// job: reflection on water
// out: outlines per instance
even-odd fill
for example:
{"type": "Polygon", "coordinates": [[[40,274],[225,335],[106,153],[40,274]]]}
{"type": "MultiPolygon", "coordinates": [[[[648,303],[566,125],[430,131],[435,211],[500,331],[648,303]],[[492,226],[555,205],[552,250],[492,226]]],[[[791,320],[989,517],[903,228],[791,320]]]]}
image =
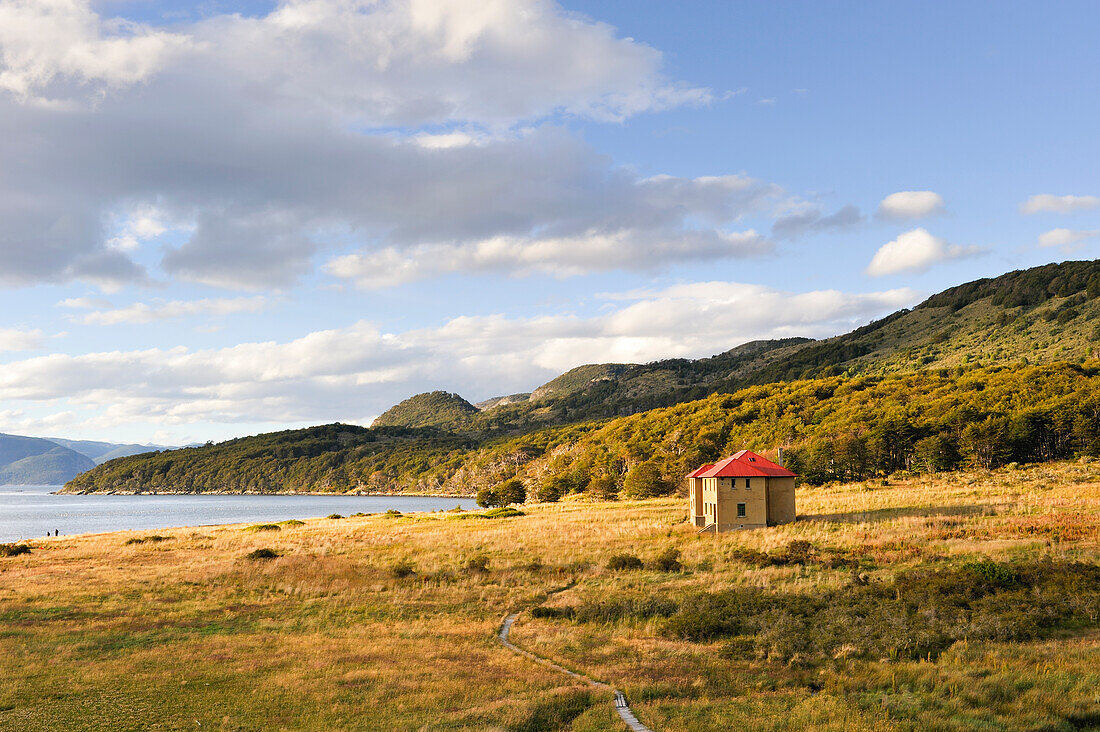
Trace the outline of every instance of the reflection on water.
{"type": "Polygon", "coordinates": [[[382,512],[392,508],[404,512],[414,512],[452,509],[457,505],[469,510],[477,507],[472,499],[420,497],[341,496],[286,495],[282,496],[240,495],[52,495],[61,486],[0,486],[0,543],[42,537],[57,530],[61,535],[126,530],[147,530],[174,527],[249,522],[265,522],[326,516],[335,513],[342,514],[382,512]]]}

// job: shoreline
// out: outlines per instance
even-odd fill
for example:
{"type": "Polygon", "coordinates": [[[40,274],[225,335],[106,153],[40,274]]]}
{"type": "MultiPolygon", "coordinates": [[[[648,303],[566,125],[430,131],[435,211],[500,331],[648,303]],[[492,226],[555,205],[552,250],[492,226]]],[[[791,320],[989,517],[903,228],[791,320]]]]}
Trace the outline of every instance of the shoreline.
{"type": "Polygon", "coordinates": [[[474,500],[476,495],[428,493],[389,493],[353,491],[347,492],[305,491],[283,491],[261,492],[237,491],[170,491],[166,490],[150,491],[115,490],[81,491],[66,491],[62,489],[49,493],[53,495],[86,496],[105,495],[142,496],[172,495],[177,496],[223,495],[242,496],[299,496],[366,497],[415,498],[446,498],[474,500]]]}

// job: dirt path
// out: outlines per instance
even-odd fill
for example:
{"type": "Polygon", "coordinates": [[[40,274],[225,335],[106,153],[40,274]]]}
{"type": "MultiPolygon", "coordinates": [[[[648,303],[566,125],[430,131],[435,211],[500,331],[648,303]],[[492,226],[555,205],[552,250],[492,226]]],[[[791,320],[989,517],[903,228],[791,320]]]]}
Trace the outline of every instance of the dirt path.
{"type": "Polygon", "coordinates": [[[611,690],[614,695],[616,711],[627,726],[635,732],[653,732],[648,728],[639,721],[630,708],[624,695],[618,690],[603,682],[595,680],[588,676],[568,669],[549,659],[518,647],[509,641],[510,630],[520,613],[515,612],[508,615],[503,619],[498,636],[501,643],[510,650],[531,660],[580,680],[594,688],[611,690]]]}

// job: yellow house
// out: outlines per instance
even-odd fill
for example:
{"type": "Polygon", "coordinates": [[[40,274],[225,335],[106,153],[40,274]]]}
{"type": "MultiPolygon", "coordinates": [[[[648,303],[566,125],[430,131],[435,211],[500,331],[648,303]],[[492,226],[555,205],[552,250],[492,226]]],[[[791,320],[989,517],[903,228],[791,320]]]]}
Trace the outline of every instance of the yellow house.
{"type": "Polygon", "coordinates": [[[705,465],[688,475],[690,510],[696,527],[716,532],[757,528],[795,521],[795,482],[796,474],[755,453],[745,450],[714,464],[705,465]]]}

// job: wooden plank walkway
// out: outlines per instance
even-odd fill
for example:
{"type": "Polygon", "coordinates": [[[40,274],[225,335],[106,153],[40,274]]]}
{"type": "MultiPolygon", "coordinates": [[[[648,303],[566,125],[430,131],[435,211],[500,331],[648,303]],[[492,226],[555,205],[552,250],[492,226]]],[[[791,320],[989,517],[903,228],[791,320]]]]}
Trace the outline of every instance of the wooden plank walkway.
{"type": "Polygon", "coordinates": [[[519,611],[508,615],[503,619],[498,635],[500,642],[508,649],[531,660],[580,680],[595,688],[604,689],[609,689],[614,693],[615,707],[617,712],[627,727],[635,732],[653,732],[640,722],[631,710],[623,693],[607,684],[566,668],[549,659],[515,646],[509,639],[509,633],[519,615],[519,611]]]}

